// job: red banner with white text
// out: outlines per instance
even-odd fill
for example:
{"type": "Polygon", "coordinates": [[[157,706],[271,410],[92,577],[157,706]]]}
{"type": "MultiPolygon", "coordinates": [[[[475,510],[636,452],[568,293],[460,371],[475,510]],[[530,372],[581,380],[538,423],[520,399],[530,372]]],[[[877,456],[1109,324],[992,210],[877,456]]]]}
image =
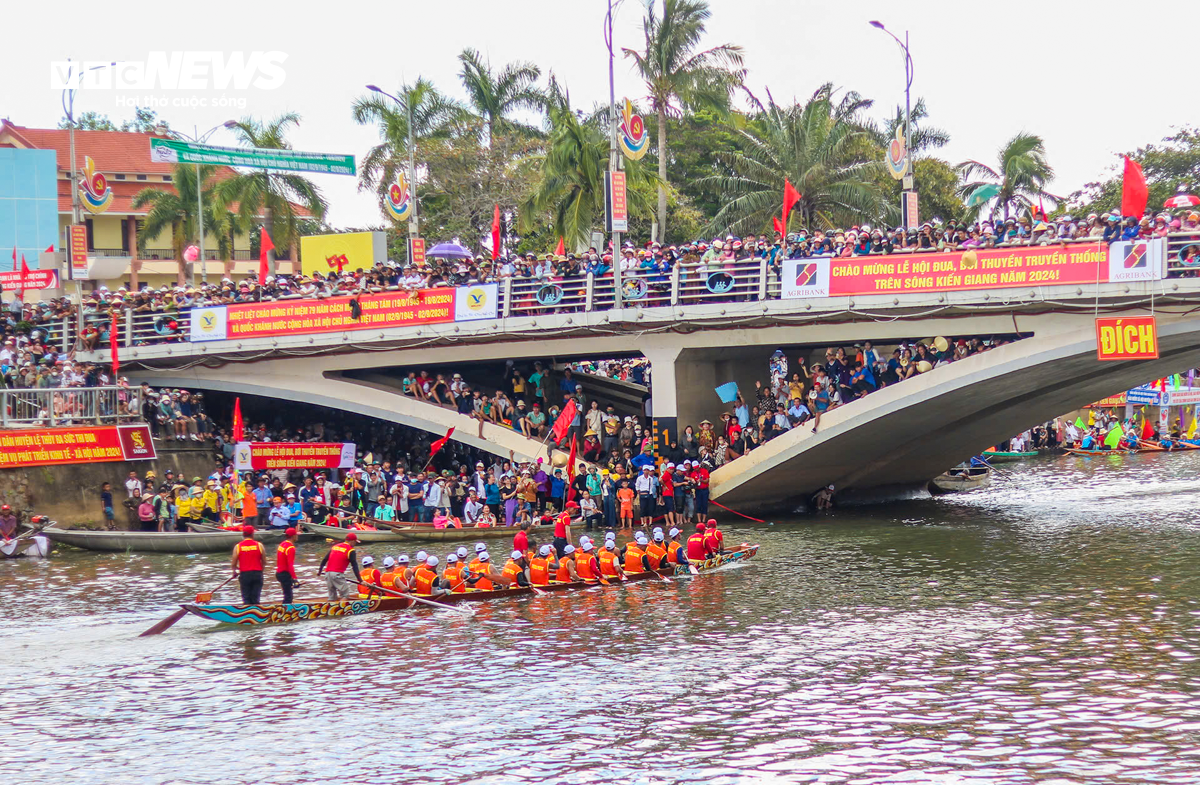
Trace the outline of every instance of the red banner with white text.
{"type": "Polygon", "coordinates": [[[144,425],[13,430],[0,432],[0,468],[21,468],[33,466],[80,463],[144,460],[156,459],[156,454],[148,426],[144,425]]]}
{"type": "Polygon", "coordinates": [[[356,444],[350,443],[240,442],[235,445],[234,465],[238,471],[273,469],[289,469],[308,468],[313,469],[352,468],[355,462],[356,444]]]}

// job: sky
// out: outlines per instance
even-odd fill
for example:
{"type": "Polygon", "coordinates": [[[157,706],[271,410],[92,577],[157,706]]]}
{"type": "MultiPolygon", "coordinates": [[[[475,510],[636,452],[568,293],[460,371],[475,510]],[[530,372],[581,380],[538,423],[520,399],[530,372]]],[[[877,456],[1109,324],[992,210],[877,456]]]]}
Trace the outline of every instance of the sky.
{"type": "MultiPolygon", "coordinates": [[[[768,88],[778,102],[805,98],[826,81],[876,100],[875,116],[881,120],[904,101],[903,56],[895,41],[867,23],[878,18],[902,39],[907,29],[914,63],[913,99],[925,97],[932,123],[950,132],[953,141],[938,154],[953,163],[972,157],[991,164],[1005,141],[1022,130],[1043,135],[1056,177],[1049,190],[1065,195],[1114,170],[1117,154],[1160,139],[1184,124],[1200,122],[1200,95],[1186,81],[1194,66],[1193,26],[1158,17],[1132,36],[1122,28],[1130,18],[1127,3],[1057,0],[1019,11],[971,0],[812,2],[806,0],[713,0],[706,45],[731,43],[743,46],[749,89],[763,97],[768,88]]],[[[370,82],[392,91],[421,75],[461,100],[457,55],[465,46],[481,50],[497,68],[511,61],[532,61],[568,86],[574,106],[589,107],[608,98],[608,55],[602,32],[607,0],[522,0],[505,4],[482,0],[425,3],[343,0],[333,5],[295,5],[282,13],[277,5],[209,0],[198,13],[188,4],[61,2],[24,3],[5,10],[10,34],[0,49],[0,115],[21,126],[54,127],[62,116],[60,91],[51,87],[52,62],[65,60],[139,62],[156,52],[216,52],[224,61],[235,53],[282,52],[282,79],[269,89],[133,90],[80,90],[75,110],[104,112],[118,122],[133,115],[132,102],[148,98],[167,103],[155,108],[174,128],[204,130],[233,118],[299,112],[303,122],[290,136],[295,149],[363,155],[377,138],[375,129],[354,124],[349,107],[370,82]]],[[[315,175],[330,202],[329,221],[335,227],[377,225],[384,220],[372,195],[358,191],[354,177],[315,175]]],[[[623,0],[617,11],[616,47],[641,48],[643,0],[623,0]]],[[[646,91],[619,51],[615,66],[616,94],[638,101],[646,91]]],[[[230,144],[234,139],[222,129],[209,141],[230,144]]]]}

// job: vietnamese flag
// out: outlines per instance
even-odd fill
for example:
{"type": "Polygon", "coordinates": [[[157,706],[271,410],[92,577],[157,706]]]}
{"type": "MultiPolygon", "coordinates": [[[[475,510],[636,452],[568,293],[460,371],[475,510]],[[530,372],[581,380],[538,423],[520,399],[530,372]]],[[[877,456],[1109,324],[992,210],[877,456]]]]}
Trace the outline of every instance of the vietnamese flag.
{"type": "Polygon", "coordinates": [[[244,441],[244,424],[240,406],[240,397],[236,397],[232,418],[232,440],[235,444],[244,441]]]}
{"type": "Polygon", "coordinates": [[[1126,156],[1123,175],[1121,209],[1121,215],[1127,217],[1131,216],[1139,219],[1143,216],[1148,200],[1148,189],[1142,168],[1139,164],[1126,156]]]}
{"type": "Polygon", "coordinates": [[[260,261],[258,277],[260,286],[264,282],[269,272],[269,268],[268,253],[276,249],[264,225],[261,230],[260,257],[260,261]]]}
{"type": "Polygon", "coordinates": [[[786,232],[789,214],[794,205],[800,200],[801,196],[785,177],[785,186],[783,199],[782,226],[782,232],[786,232]]]}
{"type": "Polygon", "coordinates": [[[575,398],[571,398],[564,407],[556,420],[551,432],[551,434],[556,444],[560,442],[566,435],[573,421],[578,410],[577,404],[575,398]]]}
{"type": "Polygon", "coordinates": [[[428,469],[432,463],[434,458],[450,439],[455,429],[454,427],[450,427],[445,436],[442,438],[432,443],[430,456],[425,468],[428,469]]]}
{"type": "Polygon", "coordinates": [[[781,222],[779,218],[772,217],[772,223],[774,231],[782,235],[785,233],[784,226],[781,222]]]}
{"type": "MultiPolygon", "coordinates": [[[[17,292],[17,298],[22,300],[24,299],[25,287],[28,282],[30,272],[24,254],[21,257],[21,270],[20,283],[17,292]]],[[[14,268],[15,266],[15,258],[14,260],[14,268]]]]}
{"type": "Polygon", "coordinates": [[[500,212],[498,204],[495,205],[491,230],[492,238],[492,260],[498,259],[500,252],[501,239],[500,224],[500,212]]]}

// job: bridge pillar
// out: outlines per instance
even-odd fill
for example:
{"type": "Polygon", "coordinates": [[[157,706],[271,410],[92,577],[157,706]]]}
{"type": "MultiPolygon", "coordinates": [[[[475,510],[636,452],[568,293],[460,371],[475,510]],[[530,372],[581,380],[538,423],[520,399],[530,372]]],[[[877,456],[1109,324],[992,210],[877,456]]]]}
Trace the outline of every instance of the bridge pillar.
{"type": "Polygon", "coordinates": [[[680,369],[677,362],[681,352],[680,347],[643,348],[643,355],[649,360],[651,369],[651,428],[654,440],[654,448],[656,452],[669,445],[670,441],[678,438],[678,384],[677,375],[680,369]]]}

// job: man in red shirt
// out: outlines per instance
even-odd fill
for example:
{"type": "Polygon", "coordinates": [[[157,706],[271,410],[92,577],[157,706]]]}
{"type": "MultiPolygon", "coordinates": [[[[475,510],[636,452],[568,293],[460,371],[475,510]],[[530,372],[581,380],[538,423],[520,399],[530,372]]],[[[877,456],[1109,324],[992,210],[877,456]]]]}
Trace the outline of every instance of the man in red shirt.
{"type": "Polygon", "coordinates": [[[513,544],[513,549],[524,552],[528,550],[529,545],[527,531],[530,524],[526,521],[521,523],[519,531],[514,535],[513,544]]]}
{"type": "Polygon", "coordinates": [[[704,540],[705,548],[713,554],[718,554],[723,552],[723,536],[717,528],[717,522],[710,518],[707,522],[704,540]]]}
{"type": "Polygon", "coordinates": [[[694,534],[690,535],[686,543],[686,555],[688,562],[695,563],[702,562],[708,559],[712,554],[707,545],[706,530],[705,524],[698,523],[694,534]]]}
{"type": "Polygon", "coordinates": [[[265,557],[263,546],[253,538],[255,527],[246,524],[242,530],[244,537],[233,549],[231,564],[233,574],[238,577],[243,603],[249,605],[259,605],[263,583],[263,572],[265,557]]]}
{"type": "Polygon", "coordinates": [[[296,528],[288,528],[285,532],[285,537],[277,549],[277,565],[276,578],[281,586],[284,604],[291,604],[293,600],[293,587],[300,585],[294,567],[297,536],[296,528]]]}
{"type": "Polygon", "coordinates": [[[697,462],[693,466],[689,475],[693,483],[695,498],[695,509],[698,521],[706,518],[709,502],[709,489],[710,473],[703,465],[697,462]]]}
{"type": "Polygon", "coordinates": [[[579,513],[579,504],[573,500],[566,504],[566,510],[554,518],[554,533],[553,544],[558,558],[562,558],[565,554],[565,547],[570,543],[571,537],[570,526],[571,516],[579,513]]]}
{"type": "Polygon", "coordinates": [[[664,514],[666,525],[671,526],[676,526],[676,516],[674,502],[674,471],[676,467],[674,463],[666,463],[664,468],[660,476],[660,480],[664,514]]]}
{"type": "Polygon", "coordinates": [[[355,551],[358,536],[353,532],[349,532],[343,542],[335,544],[321,561],[318,570],[318,577],[325,571],[329,601],[334,602],[349,597],[352,592],[356,593],[357,589],[352,590],[345,576],[346,569],[351,568],[357,582],[362,582],[355,551]]]}

